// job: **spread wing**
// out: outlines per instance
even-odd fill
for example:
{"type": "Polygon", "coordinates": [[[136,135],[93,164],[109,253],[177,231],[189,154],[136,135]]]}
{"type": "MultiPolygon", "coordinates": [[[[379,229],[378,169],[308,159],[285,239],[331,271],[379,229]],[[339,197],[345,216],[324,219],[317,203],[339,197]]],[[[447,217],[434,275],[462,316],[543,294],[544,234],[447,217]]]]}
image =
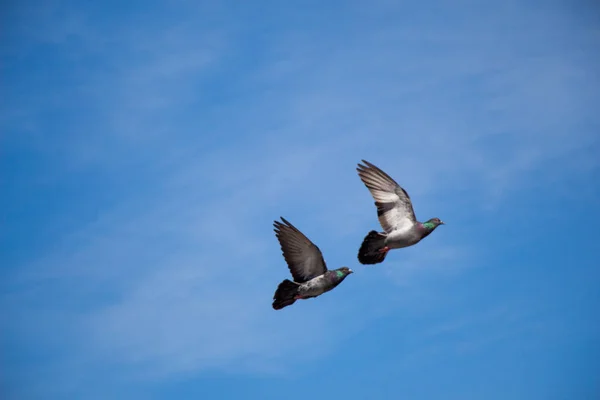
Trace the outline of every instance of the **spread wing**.
{"type": "Polygon", "coordinates": [[[359,164],[357,169],[359,177],[366,186],[375,200],[379,222],[386,233],[389,233],[395,230],[403,230],[412,227],[416,220],[411,201],[407,192],[401,187],[386,173],[374,165],[364,160],[361,161],[366,165],[359,164]]]}
{"type": "Polygon", "coordinates": [[[289,268],[295,282],[300,283],[306,282],[315,277],[324,274],[327,270],[326,264],[319,248],[294,226],[281,216],[282,223],[278,221],[274,221],[274,230],[280,243],[284,258],[289,268]]]}

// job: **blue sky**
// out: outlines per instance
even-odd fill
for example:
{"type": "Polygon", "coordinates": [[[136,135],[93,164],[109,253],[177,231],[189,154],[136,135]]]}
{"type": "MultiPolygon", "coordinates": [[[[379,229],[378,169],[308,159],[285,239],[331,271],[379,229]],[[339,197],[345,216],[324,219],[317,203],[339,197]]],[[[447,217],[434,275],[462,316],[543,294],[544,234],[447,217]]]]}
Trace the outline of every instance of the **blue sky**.
{"type": "Polygon", "coordinates": [[[597,8],[591,2],[541,1],[474,2],[310,1],[216,1],[148,1],[87,3],[72,1],[9,2],[2,6],[1,209],[2,398],[9,399],[161,399],[184,398],[315,399],[593,399],[600,393],[599,265],[597,260],[600,189],[600,113],[600,28],[597,8]],[[362,158],[381,166],[409,191],[419,219],[439,217],[448,223],[415,247],[391,252],[384,263],[371,268],[359,265],[355,255],[366,232],[379,228],[372,199],[354,170],[362,158]],[[271,225],[280,215],[290,220],[320,247],[330,268],[347,265],[356,271],[334,291],[277,312],[270,307],[276,285],[289,275],[271,225]]]}

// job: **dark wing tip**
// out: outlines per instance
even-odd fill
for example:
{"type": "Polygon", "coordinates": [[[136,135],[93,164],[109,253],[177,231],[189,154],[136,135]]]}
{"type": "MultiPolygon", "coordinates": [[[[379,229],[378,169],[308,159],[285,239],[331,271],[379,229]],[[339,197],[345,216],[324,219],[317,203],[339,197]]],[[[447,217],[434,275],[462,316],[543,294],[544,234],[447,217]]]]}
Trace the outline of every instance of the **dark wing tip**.
{"type": "Polygon", "coordinates": [[[283,223],[278,221],[274,221],[274,230],[278,238],[281,239],[285,236],[290,237],[289,235],[293,235],[302,237],[306,240],[310,241],[305,235],[292,224],[283,217],[280,217],[283,223]]]}
{"type": "Polygon", "coordinates": [[[362,163],[364,163],[366,167],[375,168],[379,168],[377,167],[372,163],[368,161],[363,159],[362,161],[361,159],[362,163]]]}
{"type": "Polygon", "coordinates": [[[363,159],[361,161],[363,164],[358,163],[357,171],[360,173],[363,173],[369,170],[369,169],[373,169],[377,172],[381,171],[382,173],[383,171],[375,165],[363,159]]]}
{"type": "Polygon", "coordinates": [[[283,223],[277,220],[274,221],[273,224],[275,227],[279,229],[283,227],[289,227],[294,228],[292,224],[283,217],[281,215],[280,218],[283,222],[283,223]]]}
{"type": "Polygon", "coordinates": [[[291,227],[293,227],[293,225],[283,217],[281,216],[280,215],[280,219],[287,225],[291,227]]]}

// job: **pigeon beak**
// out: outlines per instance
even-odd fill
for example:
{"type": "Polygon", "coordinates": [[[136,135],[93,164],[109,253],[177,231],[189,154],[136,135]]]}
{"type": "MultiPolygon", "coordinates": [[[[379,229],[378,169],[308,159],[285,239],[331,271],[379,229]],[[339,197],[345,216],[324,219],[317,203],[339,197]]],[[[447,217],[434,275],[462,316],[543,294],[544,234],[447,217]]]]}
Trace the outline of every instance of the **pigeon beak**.
{"type": "Polygon", "coordinates": [[[350,269],[348,271],[349,274],[352,274],[354,271],[350,269]]]}
{"type": "Polygon", "coordinates": [[[440,220],[440,224],[442,225],[446,225],[444,224],[446,223],[440,220]]]}

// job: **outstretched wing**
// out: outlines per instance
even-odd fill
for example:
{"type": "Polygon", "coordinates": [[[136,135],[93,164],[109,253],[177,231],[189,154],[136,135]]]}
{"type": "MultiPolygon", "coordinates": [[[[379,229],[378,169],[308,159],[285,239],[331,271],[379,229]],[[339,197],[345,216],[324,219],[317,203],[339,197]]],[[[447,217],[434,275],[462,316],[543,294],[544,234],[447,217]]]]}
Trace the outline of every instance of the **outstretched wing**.
{"type": "Polygon", "coordinates": [[[395,230],[403,230],[412,227],[416,220],[409,194],[387,174],[376,166],[364,160],[361,161],[366,165],[358,164],[357,170],[360,178],[366,186],[375,200],[379,222],[386,233],[389,233],[395,230]]]}
{"type": "Polygon", "coordinates": [[[320,249],[295,227],[281,216],[282,223],[278,221],[274,221],[274,230],[280,243],[284,258],[289,268],[295,282],[302,283],[307,281],[326,272],[327,268],[320,249]]]}

